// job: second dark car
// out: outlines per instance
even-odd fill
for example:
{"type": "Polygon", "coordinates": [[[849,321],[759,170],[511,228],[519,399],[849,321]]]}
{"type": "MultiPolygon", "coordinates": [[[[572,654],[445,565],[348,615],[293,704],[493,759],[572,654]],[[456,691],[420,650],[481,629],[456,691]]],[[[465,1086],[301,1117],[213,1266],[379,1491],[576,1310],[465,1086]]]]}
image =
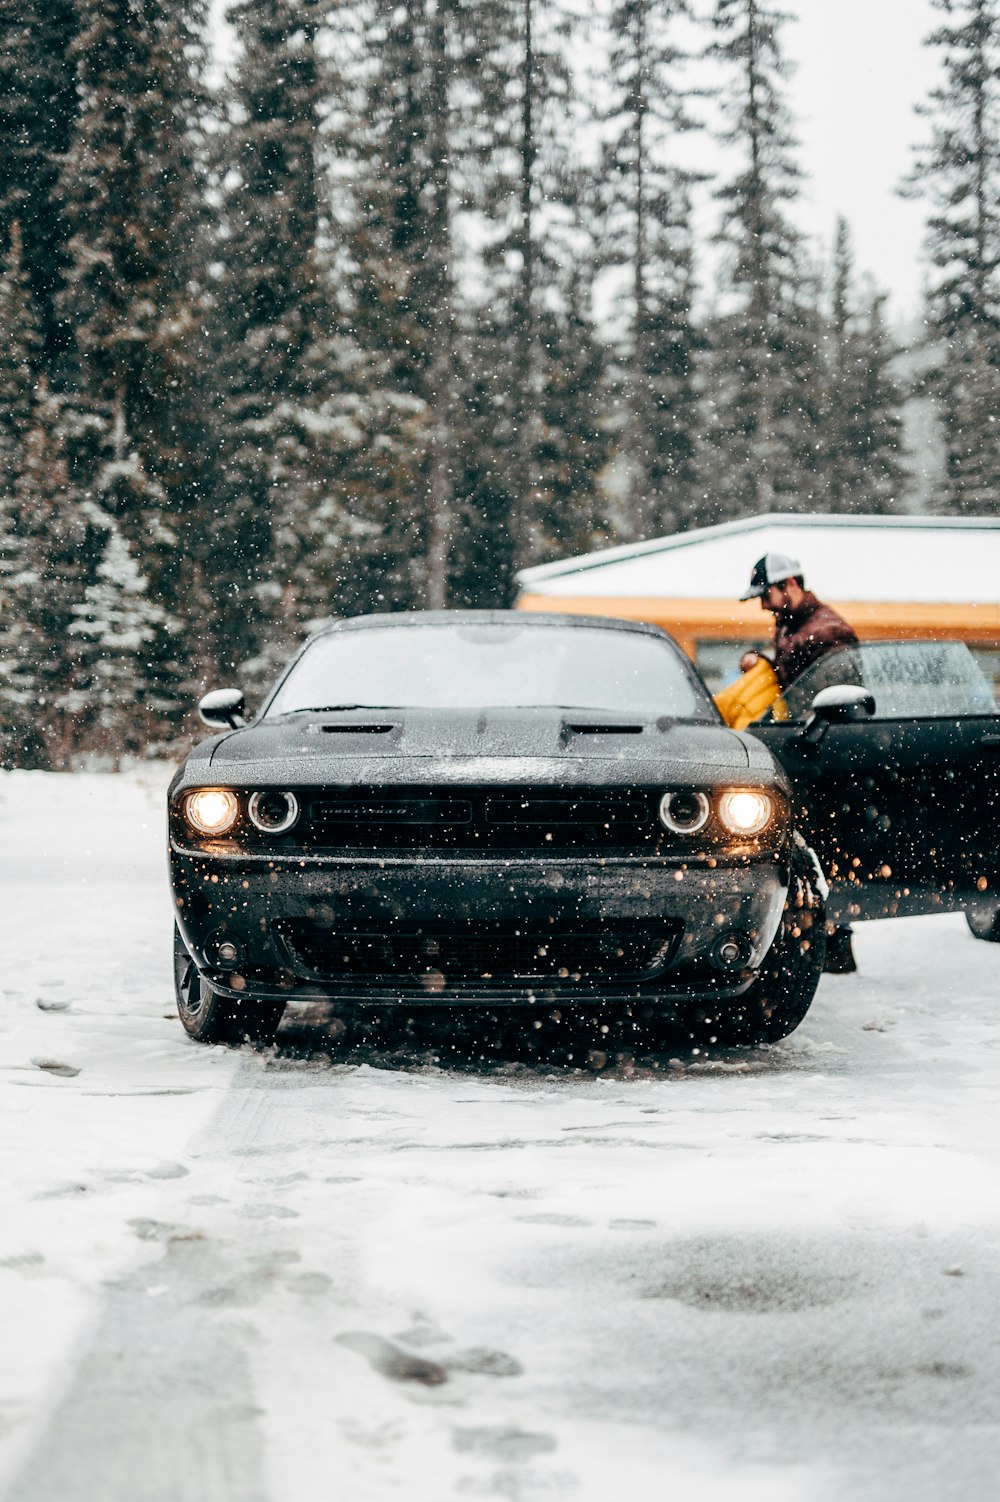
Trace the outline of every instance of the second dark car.
{"type": "Polygon", "coordinates": [[[202,717],[221,732],[194,749],[169,789],[170,867],[176,917],[175,972],[179,1015],[189,1034],[204,1041],[273,1036],[287,1001],[322,998],[345,1006],[535,1006],[582,1003],[670,1010],[694,1030],[725,1043],[760,1042],[790,1033],[808,1010],[823,965],[824,885],[816,859],[793,831],[787,778],[761,741],[726,729],[702,681],[670,638],[653,627],[614,621],[505,612],[449,612],[367,617],[338,623],[308,640],[248,725],[238,690],[219,690],[202,701],[202,717]]]}
{"type": "Polygon", "coordinates": [[[784,767],[792,789],[798,825],[817,852],[829,881],[828,918],[838,923],[964,910],[976,937],[1000,940],[1000,717],[993,689],[967,645],[957,641],[874,641],[837,649],[815,662],[785,691],[789,718],[752,727],[784,767]]]}

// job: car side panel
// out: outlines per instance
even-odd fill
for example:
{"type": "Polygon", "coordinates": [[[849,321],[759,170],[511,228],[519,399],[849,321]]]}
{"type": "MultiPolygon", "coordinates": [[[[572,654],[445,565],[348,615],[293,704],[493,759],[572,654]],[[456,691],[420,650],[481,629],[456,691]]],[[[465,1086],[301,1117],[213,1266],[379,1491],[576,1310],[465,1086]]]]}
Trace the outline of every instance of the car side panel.
{"type": "Polygon", "coordinates": [[[817,851],[831,884],[830,916],[834,918],[874,918],[963,907],[970,898],[1000,891],[1000,714],[943,718],[880,720],[831,725],[817,747],[808,742],[801,724],[760,726],[756,732],[782,764],[791,780],[800,828],[817,851]]]}

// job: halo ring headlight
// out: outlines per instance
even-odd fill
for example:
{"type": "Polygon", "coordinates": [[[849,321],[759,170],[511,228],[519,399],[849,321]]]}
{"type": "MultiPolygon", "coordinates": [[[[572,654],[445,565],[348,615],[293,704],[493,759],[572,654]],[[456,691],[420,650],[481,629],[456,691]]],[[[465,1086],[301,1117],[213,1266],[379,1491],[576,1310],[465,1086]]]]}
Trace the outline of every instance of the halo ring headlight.
{"type": "Polygon", "coordinates": [[[227,833],[236,822],[239,815],[239,802],[236,796],[229,788],[204,788],[187,793],[183,802],[183,812],[188,823],[199,833],[206,836],[218,836],[227,833]]]}
{"type": "Polygon", "coordinates": [[[725,828],[732,834],[742,837],[750,837],[761,833],[771,821],[774,813],[774,801],[768,793],[754,789],[732,789],[723,793],[719,801],[719,817],[725,828]]]}
{"type": "Polygon", "coordinates": [[[257,829],[265,833],[276,834],[284,832],[293,826],[299,815],[299,804],[294,794],[288,791],[272,790],[262,790],[252,794],[249,801],[248,810],[251,821],[257,829]]]}
{"type": "Polygon", "coordinates": [[[708,820],[710,809],[709,801],[705,793],[689,790],[682,790],[665,793],[659,803],[659,816],[662,823],[674,833],[682,835],[692,835],[702,829],[708,820]]]}

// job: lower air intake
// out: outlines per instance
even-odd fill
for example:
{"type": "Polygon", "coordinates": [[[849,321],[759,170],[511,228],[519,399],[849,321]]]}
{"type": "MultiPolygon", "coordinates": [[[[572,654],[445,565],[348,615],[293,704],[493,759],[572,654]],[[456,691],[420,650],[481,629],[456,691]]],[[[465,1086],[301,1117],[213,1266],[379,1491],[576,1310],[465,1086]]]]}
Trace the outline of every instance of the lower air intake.
{"type": "Polygon", "coordinates": [[[392,924],[386,931],[370,931],[361,926],[334,930],[310,922],[289,920],[276,925],[293,964],[319,978],[348,980],[415,979],[437,974],[450,981],[509,982],[527,980],[594,983],[603,979],[638,979],[656,975],[668,965],[680,938],[679,929],[663,922],[638,921],[570,926],[561,924],[524,926],[512,921],[392,924]]]}

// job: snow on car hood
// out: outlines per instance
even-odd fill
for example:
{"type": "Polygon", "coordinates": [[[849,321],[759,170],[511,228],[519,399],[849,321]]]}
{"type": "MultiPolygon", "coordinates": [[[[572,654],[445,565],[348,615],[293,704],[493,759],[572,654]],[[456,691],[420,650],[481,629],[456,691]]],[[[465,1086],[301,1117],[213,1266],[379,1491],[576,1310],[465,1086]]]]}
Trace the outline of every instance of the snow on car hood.
{"type": "Polygon", "coordinates": [[[292,716],[256,723],[207,742],[192,753],[184,781],[205,777],[207,760],[213,778],[241,783],[281,781],[310,784],[350,781],[503,781],[522,780],[632,783],[643,778],[717,781],[753,770],[766,781],[782,776],[768,754],[750,757],[747,741],[720,725],[648,719],[592,710],[504,709],[445,711],[415,710],[371,710],[292,716]]]}

